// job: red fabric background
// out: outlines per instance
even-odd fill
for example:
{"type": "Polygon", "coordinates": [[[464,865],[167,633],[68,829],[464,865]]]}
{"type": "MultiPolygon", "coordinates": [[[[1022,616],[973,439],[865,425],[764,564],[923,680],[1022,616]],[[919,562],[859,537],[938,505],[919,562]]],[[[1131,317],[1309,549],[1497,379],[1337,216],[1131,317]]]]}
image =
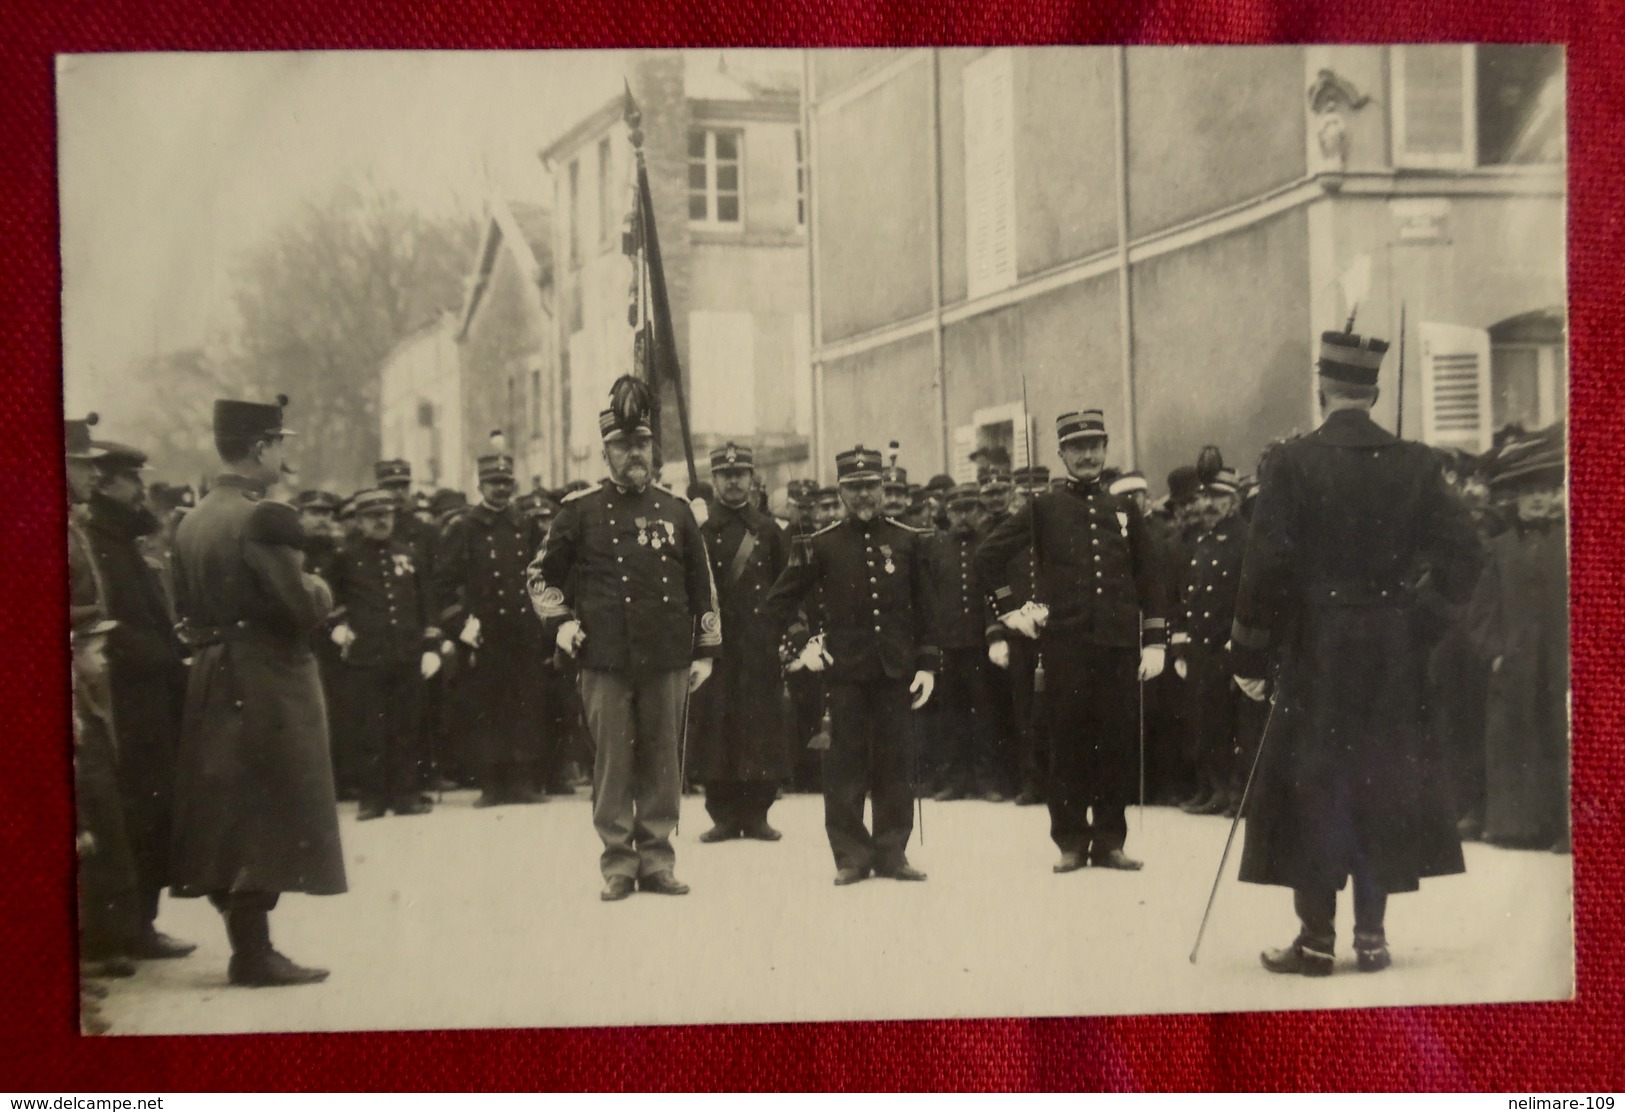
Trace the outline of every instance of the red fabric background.
{"type": "Polygon", "coordinates": [[[1,53],[0,208],[5,244],[0,283],[8,361],[0,381],[0,468],[14,497],[4,568],[3,690],[10,734],[0,814],[0,970],[0,1085],[21,1090],[735,1088],[1469,1089],[1594,1092],[1625,1089],[1625,982],[1620,942],[1625,923],[1619,645],[1625,632],[1625,562],[1621,561],[1622,342],[1625,129],[1624,5],[1533,0],[1400,0],[1342,4],[1257,0],[1160,0],[1083,6],[1055,0],[924,3],[920,0],[743,0],[729,4],[576,0],[529,6],[506,0],[339,4],[318,0],[80,0],[72,4],[8,5],[1,53]],[[1422,39],[1560,41],[1570,44],[1571,259],[1575,802],[1579,997],[1571,1004],[1149,1018],[133,1039],[78,1037],[75,1020],[70,786],[60,478],[60,348],[52,54],[77,51],[715,45],[891,45],[920,43],[1402,41],[1422,39]]]}

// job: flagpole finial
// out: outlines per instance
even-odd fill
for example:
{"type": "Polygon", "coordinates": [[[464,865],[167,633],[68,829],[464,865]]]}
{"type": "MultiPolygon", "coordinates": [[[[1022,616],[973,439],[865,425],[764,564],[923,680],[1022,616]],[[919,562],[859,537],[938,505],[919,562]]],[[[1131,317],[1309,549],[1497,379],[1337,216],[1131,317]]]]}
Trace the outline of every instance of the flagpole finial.
{"type": "Polygon", "coordinates": [[[1351,309],[1343,330],[1345,334],[1353,334],[1358,307],[1356,302],[1351,309]]]}
{"type": "Polygon", "coordinates": [[[630,134],[629,138],[634,148],[641,150],[643,139],[643,133],[641,129],[641,111],[634,97],[630,88],[629,80],[623,77],[624,99],[623,118],[629,129],[630,134]]]}

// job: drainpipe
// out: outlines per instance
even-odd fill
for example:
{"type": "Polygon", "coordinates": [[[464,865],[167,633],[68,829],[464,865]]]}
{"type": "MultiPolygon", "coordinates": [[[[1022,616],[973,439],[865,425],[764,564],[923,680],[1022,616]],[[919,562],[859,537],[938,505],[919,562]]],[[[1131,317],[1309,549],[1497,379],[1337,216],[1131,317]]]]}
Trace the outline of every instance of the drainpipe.
{"type": "Polygon", "coordinates": [[[1137,447],[1132,293],[1130,282],[1129,237],[1129,193],[1126,48],[1119,46],[1114,48],[1114,117],[1117,173],[1116,188],[1120,342],[1124,416],[1124,470],[1137,468],[1137,447]]]}
{"type": "Polygon", "coordinates": [[[937,398],[939,423],[939,472],[951,474],[951,434],[945,373],[943,302],[943,241],[944,215],[942,207],[943,160],[940,98],[941,92],[940,49],[931,48],[930,69],[930,101],[929,122],[933,155],[930,202],[932,215],[931,246],[932,255],[931,266],[933,321],[933,388],[937,398]]]}
{"type": "Polygon", "coordinates": [[[809,302],[809,349],[812,383],[812,442],[810,447],[813,477],[822,485],[824,478],[824,367],[819,351],[821,332],[821,318],[816,251],[816,209],[814,191],[815,167],[811,67],[811,52],[804,48],[802,56],[801,95],[801,126],[804,148],[805,174],[804,178],[809,302]]]}

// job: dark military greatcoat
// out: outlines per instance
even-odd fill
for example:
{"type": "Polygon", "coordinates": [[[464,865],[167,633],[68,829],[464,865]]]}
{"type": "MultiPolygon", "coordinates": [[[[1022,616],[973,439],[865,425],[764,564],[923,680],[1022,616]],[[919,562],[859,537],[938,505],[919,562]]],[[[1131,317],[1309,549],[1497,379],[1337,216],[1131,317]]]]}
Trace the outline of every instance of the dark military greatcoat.
{"type": "Polygon", "coordinates": [[[1461,603],[1471,590],[1482,558],[1470,515],[1447,487],[1431,448],[1395,438],[1358,410],[1332,413],[1316,432],[1276,447],[1262,472],[1232,632],[1237,675],[1263,677],[1272,654],[1279,662],[1278,692],[1248,805],[1241,880],[1313,890],[1338,890],[1364,854],[1365,868],[1387,892],[1415,890],[1420,878],[1464,871],[1445,763],[1425,729],[1422,704],[1427,646],[1417,622],[1417,585],[1425,571],[1444,598],[1461,603]]]}
{"type": "Polygon", "coordinates": [[[237,891],[337,894],[346,890],[322,693],[309,638],[332,608],[327,584],[303,570],[304,533],[292,506],[261,499],[262,490],[238,476],[226,474],[180,525],[176,541],[177,605],[193,655],[176,773],[171,885],[178,896],[237,891]]]}
{"type": "Polygon", "coordinates": [[[761,610],[763,600],[789,561],[789,541],[775,521],[749,505],[736,509],[717,503],[701,530],[709,552],[725,637],[719,664],[710,681],[695,694],[687,771],[693,781],[781,781],[792,774],[782,695],[783,689],[778,630],[761,610]]]}

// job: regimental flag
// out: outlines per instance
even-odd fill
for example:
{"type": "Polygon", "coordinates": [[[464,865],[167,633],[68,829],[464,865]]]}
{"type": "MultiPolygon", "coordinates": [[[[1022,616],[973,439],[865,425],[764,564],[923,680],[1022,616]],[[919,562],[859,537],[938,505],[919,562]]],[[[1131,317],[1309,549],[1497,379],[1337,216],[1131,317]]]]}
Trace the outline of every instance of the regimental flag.
{"type": "Polygon", "coordinates": [[[635,374],[650,385],[653,396],[652,426],[656,443],[662,443],[660,399],[668,387],[676,400],[685,461],[691,486],[698,484],[685,395],[644,152],[640,110],[627,83],[624,101],[624,116],[636,157],[632,208],[623,237],[623,251],[631,260],[633,273],[629,293],[628,323],[634,330],[633,366],[635,374]]]}

